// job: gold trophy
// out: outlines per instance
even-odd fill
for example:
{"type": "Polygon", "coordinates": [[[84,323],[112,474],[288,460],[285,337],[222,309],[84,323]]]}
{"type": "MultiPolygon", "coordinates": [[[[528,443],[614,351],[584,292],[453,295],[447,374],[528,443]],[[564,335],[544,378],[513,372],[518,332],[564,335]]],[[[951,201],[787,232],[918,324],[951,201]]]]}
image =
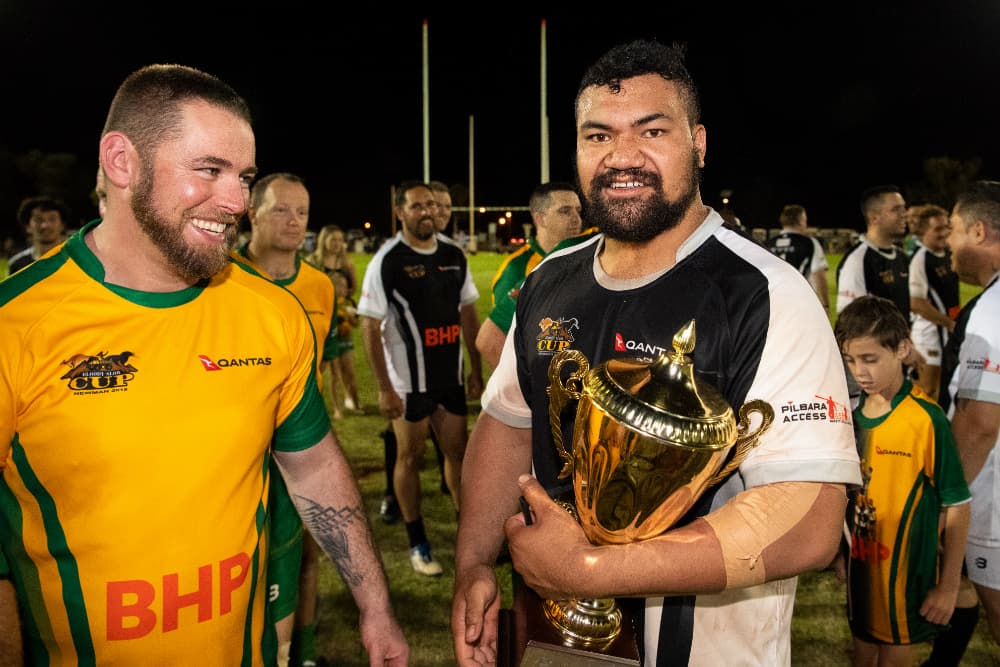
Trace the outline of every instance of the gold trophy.
{"type": "MultiPolygon", "coordinates": [[[[674,335],[673,348],[652,362],[631,358],[612,359],[591,370],[584,354],[570,349],[556,353],[549,365],[550,421],[555,448],[565,463],[559,477],[573,476],[575,507],[566,507],[574,512],[589,540],[595,544],[622,544],[646,539],[662,534],[683,516],[707,489],[725,479],[741,463],[773,421],[773,407],[761,400],[752,400],[740,407],[738,424],[730,405],[715,387],[696,379],[690,355],[695,346],[695,323],[692,319],[674,335]],[[571,398],[578,401],[570,452],[563,445],[560,414],[571,398]],[[563,365],[572,362],[578,367],[562,382],[563,365]],[[752,413],[761,415],[756,428],[750,429],[752,413]]],[[[622,613],[614,599],[544,600],[544,616],[560,641],[560,646],[528,641],[521,665],[570,665],[637,664],[637,660],[623,659],[622,613]]]]}

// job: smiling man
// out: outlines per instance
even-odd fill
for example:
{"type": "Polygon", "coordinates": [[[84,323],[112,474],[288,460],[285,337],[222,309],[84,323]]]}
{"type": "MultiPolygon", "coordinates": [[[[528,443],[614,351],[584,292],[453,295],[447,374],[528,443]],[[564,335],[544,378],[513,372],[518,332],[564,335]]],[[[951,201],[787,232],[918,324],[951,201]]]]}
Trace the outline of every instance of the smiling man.
{"type": "MultiPolygon", "coordinates": [[[[317,359],[321,362],[332,359],[336,351],[336,302],[334,286],[329,275],[301,260],[299,249],[306,235],[309,220],[310,196],[302,177],[285,172],[269,174],[257,180],[251,191],[247,214],[251,227],[251,239],[237,253],[277,283],[287,288],[300,300],[308,315],[316,337],[317,359]]],[[[278,642],[278,666],[315,663],[314,640],[316,617],[319,546],[306,532],[276,465],[272,463],[271,521],[272,529],[268,575],[269,605],[270,617],[275,620],[278,642]]],[[[322,389],[322,370],[317,365],[316,384],[322,389]]]]}
{"type": "Polygon", "coordinates": [[[0,550],[7,557],[24,619],[26,665],[127,664],[265,665],[275,662],[274,633],[265,623],[269,460],[276,460],[303,520],[339,570],[361,611],[361,640],[375,663],[406,665],[408,649],[391,607],[386,582],[351,467],[333,433],[316,384],[315,344],[311,327],[298,300],[281,286],[233,262],[230,255],[255,172],[255,141],[248,105],[230,86],[205,72],[179,65],[149,65],[130,74],[115,93],[98,147],[108,201],[104,217],[85,226],[60,248],[0,284],[0,550]]]}
{"type": "MultiPolygon", "coordinates": [[[[697,93],[679,48],[641,41],[612,48],[585,73],[576,99],[577,173],[586,221],[604,233],[546,259],[527,278],[519,294],[514,323],[482,399],[483,409],[471,436],[465,462],[452,621],[456,655],[461,665],[491,664],[496,659],[500,600],[493,565],[506,535],[515,568],[543,599],[623,597],[640,598],[641,658],[644,665],[790,664],[790,620],[797,573],[829,565],[839,543],[846,502],[845,484],[861,482],[849,416],[815,400],[818,395],[846,407],[848,396],[843,367],[826,315],[807,282],[790,265],[725,225],[721,216],[702,202],[699,184],[707,150],[707,130],[700,122],[697,93]],[[776,420],[735,472],[704,494],[677,526],[646,541],[621,545],[592,546],[578,523],[551,498],[571,498],[572,479],[558,477],[562,464],[550,432],[549,368],[554,348],[581,351],[593,367],[613,358],[651,355],[631,350],[672,349],[672,337],[692,318],[698,326],[693,368],[716,387],[735,410],[751,399],[762,399],[775,408],[812,401],[812,419],[776,420]],[[531,506],[535,521],[530,526],[518,510],[522,493],[531,506]]],[[[573,419],[562,419],[563,442],[572,442],[573,419]]]]}
{"type": "Polygon", "coordinates": [[[474,346],[475,334],[467,329],[468,322],[476,320],[474,310],[478,296],[463,250],[453,243],[440,241],[435,219],[437,205],[429,185],[418,181],[403,181],[396,190],[394,211],[403,229],[378,250],[366,268],[358,307],[364,344],[378,390],[378,404],[381,414],[390,421],[398,445],[392,480],[410,545],[410,563],[415,571],[426,576],[440,576],[444,570],[432,554],[422,517],[420,473],[429,431],[432,427],[445,459],[443,472],[457,512],[462,465],[467,439],[467,396],[478,397],[481,387],[480,358],[474,346]],[[467,382],[464,378],[463,341],[469,354],[471,368],[467,382]]]}

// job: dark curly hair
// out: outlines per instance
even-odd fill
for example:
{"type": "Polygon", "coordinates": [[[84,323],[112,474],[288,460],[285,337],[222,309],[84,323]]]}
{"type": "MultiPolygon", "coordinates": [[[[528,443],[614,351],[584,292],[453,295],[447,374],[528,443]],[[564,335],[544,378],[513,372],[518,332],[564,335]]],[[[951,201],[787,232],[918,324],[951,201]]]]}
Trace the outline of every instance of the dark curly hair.
{"type": "Polygon", "coordinates": [[[672,81],[678,85],[681,97],[685,104],[690,123],[695,126],[699,121],[701,112],[697,87],[684,62],[686,47],[681,44],[666,45],[652,40],[635,40],[612,48],[587,69],[580,83],[575,100],[576,109],[581,95],[585,89],[596,86],[607,86],[613,94],[621,90],[621,81],[627,79],[648,74],[657,74],[666,80],[672,81]]]}

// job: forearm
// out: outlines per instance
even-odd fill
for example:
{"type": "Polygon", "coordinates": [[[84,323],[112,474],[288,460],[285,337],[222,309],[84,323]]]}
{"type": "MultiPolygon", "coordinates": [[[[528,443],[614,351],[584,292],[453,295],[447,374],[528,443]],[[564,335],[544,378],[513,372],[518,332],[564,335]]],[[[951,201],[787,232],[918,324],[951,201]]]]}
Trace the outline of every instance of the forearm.
{"type": "Polygon", "coordinates": [[[336,567],[341,577],[350,590],[361,614],[391,612],[387,581],[352,469],[331,432],[322,441],[309,449],[298,452],[275,452],[275,459],[281,470],[291,497],[297,508],[305,526],[336,567]]]}
{"type": "Polygon", "coordinates": [[[969,503],[944,508],[944,527],[939,579],[942,585],[957,593],[959,586],[967,539],[971,507],[969,503]]]}
{"type": "Polygon", "coordinates": [[[377,387],[379,392],[393,390],[385,359],[380,329],[381,321],[362,316],[361,323],[362,340],[377,387]]]}
{"type": "Polygon", "coordinates": [[[478,318],[474,304],[466,304],[461,307],[460,312],[460,319],[464,343],[468,353],[470,365],[470,372],[477,377],[482,377],[482,369],[481,356],[476,344],[477,339],[480,329],[478,318]]]}
{"type": "Polygon", "coordinates": [[[463,463],[462,478],[461,508],[456,549],[456,568],[458,572],[477,565],[494,563],[504,539],[503,522],[518,510],[519,485],[518,476],[531,471],[531,435],[529,430],[509,428],[485,412],[480,415],[470,435],[463,463]]]}
{"type": "Polygon", "coordinates": [[[788,482],[748,489],[708,516],[656,538],[620,547],[597,547],[592,558],[584,558],[582,567],[591,572],[578,579],[588,581],[589,590],[580,592],[593,596],[650,596],[712,593],[794,576],[804,571],[825,568],[834,557],[840,539],[846,500],[844,489],[838,485],[800,482],[788,482]]]}
{"type": "Polygon", "coordinates": [[[826,271],[817,271],[812,274],[810,280],[824,310],[829,310],[829,292],[826,271]]]}
{"type": "Polygon", "coordinates": [[[939,326],[950,327],[951,321],[947,315],[939,311],[928,299],[917,297],[911,297],[910,302],[910,307],[912,312],[939,326]]]}
{"type": "Polygon", "coordinates": [[[506,335],[491,319],[487,318],[481,325],[476,341],[476,346],[482,356],[492,369],[496,368],[498,364],[505,340],[506,335]]]}

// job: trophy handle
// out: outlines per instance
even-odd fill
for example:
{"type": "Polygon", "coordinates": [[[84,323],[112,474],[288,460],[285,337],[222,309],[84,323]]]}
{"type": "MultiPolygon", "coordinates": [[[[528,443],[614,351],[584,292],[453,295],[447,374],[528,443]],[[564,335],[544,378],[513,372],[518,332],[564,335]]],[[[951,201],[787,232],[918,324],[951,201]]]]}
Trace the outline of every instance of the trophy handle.
{"type": "Polygon", "coordinates": [[[550,425],[554,444],[559,455],[565,463],[558,476],[560,478],[568,477],[572,472],[572,455],[564,448],[561,424],[561,413],[569,399],[580,399],[584,377],[589,371],[589,362],[584,354],[576,350],[564,350],[557,353],[550,362],[548,373],[549,384],[547,390],[550,401],[549,411],[550,425]],[[569,361],[577,362],[578,369],[567,377],[564,385],[561,380],[561,374],[562,366],[569,361]]]}
{"type": "Polygon", "coordinates": [[[713,486],[729,476],[743,461],[749,453],[758,443],[759,439],[770,426],[774,419],[774,412],[772,407],[763,400],[755,399],[743,404],[739,410],[738,435],[735,443],[736,449],[732,458],[727,465],[708,481],[707,488],[713,486]],[[762,420],[758,428],[753,431],[749,431],[749,414],[755,411],[761,414],[762,420]]]}

